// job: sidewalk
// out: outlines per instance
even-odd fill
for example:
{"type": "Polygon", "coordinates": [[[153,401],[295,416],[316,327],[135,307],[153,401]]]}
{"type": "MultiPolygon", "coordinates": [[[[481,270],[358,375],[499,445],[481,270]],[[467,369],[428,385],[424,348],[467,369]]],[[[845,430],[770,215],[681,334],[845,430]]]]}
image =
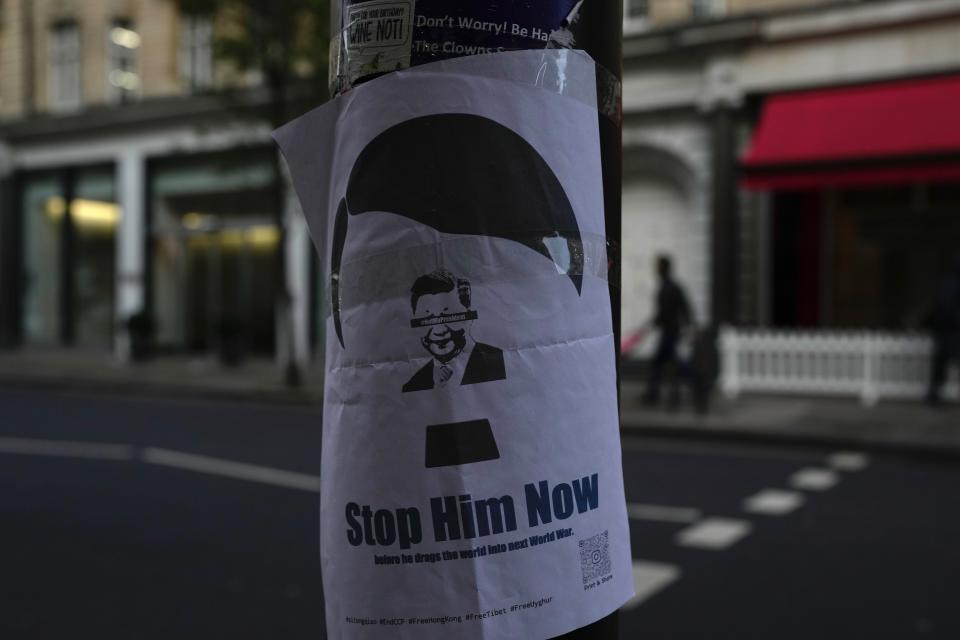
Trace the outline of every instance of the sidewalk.
{"type": "Polygon", "coordinates": [[[709,437],[739,439],[767,439],[790,443],[818,444],[839,447],[878,449],[951,457],[960,456],[960,404],[947,404],[935,410],[919,402],[882,402],[871,408],[864,407],[856,398],[822,398],[749,395],[730,401],[717,392],[708,415],[699,416],[688,407],[674,411],[645,407],[640,400],[644,386],[638,381],[624,380],[621,392],[621,423],[624,433],[651,435],[709,437]]]}
{"type": "Polygon", "coordinates": [[[24,349],[12,351],[0,351],[0,387],[22,386],[116,393],[211,398],[229,400],[320,405],[322,401],[322,374],[316,367],[302,371],[302,385],[296,390],[284,385],[283,371],[270,359],[251,359],[236,367],[223,367],[215,357],[159,356],[143,363],[127,364],[119,362],[112,354],[102,351],[24,349]]]}
{"type": "MultiPolygon", "coordinates": [[[[643,383],[629,378],[622,383],[621,424],[624,433],[676,437],[762,440],[852,448],[886,449],[960,458],[960,404],[934,410],[918,402],[883,402],[872,408],[863,407],[855,398],[843,399],[749,395],[729,401],[716,392],[709,415],[699,416],[688,407],[675,411],[644,407],[640,401],[643,383]]],[[[101,392],[295,404],[318,406],[322,403],[322,372],[316,367],[304,370],[301,388],[291,389],[284,385],[283,372],[271,359],[253,359],[236,368],[225,368],[213,357],[162,356],[145,363],[122,364],[108,353],[71,350],[30,350],[0,351],[0,387],[21,386],[101,392]]]]}

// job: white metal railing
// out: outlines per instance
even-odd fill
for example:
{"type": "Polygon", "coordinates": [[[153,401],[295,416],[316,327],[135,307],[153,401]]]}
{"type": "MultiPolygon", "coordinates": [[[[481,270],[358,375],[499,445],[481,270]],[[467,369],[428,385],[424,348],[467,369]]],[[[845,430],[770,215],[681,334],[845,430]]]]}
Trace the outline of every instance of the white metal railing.
{"type": "MultiPolygon", "coordinates": [[[[921,399],[927,390],[931,366],[932,341],[926,335],[832,330],[791,330],[745,329],[726,327],[720,333],[721,376],[720,388],[728,397],[735,397],[742,392],[761,392],[858,396],[865,405],[874,405],[880,398],[921,399]]],[[[943,389],[944,398],[960,399],[960,384],[952,378],[943,389]]]]}

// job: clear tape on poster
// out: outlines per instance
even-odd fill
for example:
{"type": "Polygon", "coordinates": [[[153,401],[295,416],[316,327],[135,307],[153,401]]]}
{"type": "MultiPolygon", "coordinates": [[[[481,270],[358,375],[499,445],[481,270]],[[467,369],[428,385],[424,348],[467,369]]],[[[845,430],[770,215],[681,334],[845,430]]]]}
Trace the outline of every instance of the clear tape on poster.
{"type": "Polygon", "coordinates": [[[584,278],[607,280],[609,268],[608,242],[602,236],[584,235],[577,239],[552,235],[518,238],[462,237],[446,238],[431,244],[419,244],[360,258],[343,260],[339,273],[331,274],[329,293],[337,297],[331,300],[333,307],[343,311],[378,301],[410,298],[412,284],[420,275],[436,272],[446,272],[477,287],[495,287],[500,283],[521,278],[531,280],[562,277],[570,281],[570,286],[579,289],[584,278]],[[530,249],[541,254],[530,262],[530,249]],[[517,264],[527,265],[521,272],[517,270],[517,264]]]}
{"type": "MultiPolygon", "coordinates": [[[[445,59],[410,67],[402,67],[391,73],[447,73],[454,62],[457,74],[511,81],[541,89],[580,101],[617,123],[621,122],[621,83],[613,73],[593,60],[587,53],[581,50],[558,47],[554,48],[503,51],[530,51],[530,56],[507,56],[502,65],[490,65],[490,56],[500,56],[504,52],[479,54],[445,59]],[[595,84],[578,81],[589,69],[596,78],[595,84]]],[[[358,76],[350,71],[351,65],[349,55],[344,48],[334,51],[333,66],[336,71],[331,84],[331,95],[338,95],[355,85],[386,74],[380,73],[358,76]]]]}

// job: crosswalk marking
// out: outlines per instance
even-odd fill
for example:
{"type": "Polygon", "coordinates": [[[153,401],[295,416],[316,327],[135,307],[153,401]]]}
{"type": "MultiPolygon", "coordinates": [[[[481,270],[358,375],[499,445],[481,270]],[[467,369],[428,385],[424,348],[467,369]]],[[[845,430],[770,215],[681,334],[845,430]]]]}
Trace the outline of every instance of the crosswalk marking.
{"type": "Polygon", "coordinates": [[[863,470],[869,465],[870,459],[868,455],[860,452],[842,451],[829,455],[826,462],[834,469],[841,471],[854,472],[863,470]]]}
{"type": "Polygon", "coordinates": [[[727,518],[707,518],[678,532],[675,539],[677,544],[682,546],[710,550],[725,550],[749,534],[752,530],[752,525],[749,521],[727,518]]]}
{"type": "Polygon", "coordinates": [[[693,523],[700,519],[701,513],[698,509],[686,507],[677,507],[660,505],[631,503],[627,505],[628,516],[634,520],[642,520],[677,523],[693,523]]]}
{"type": "Polygon", "coordinates": [[[833,488],[839,481],[839,477],[837,473],[829,469],[817,468],[805,468],[794,473],[790,478],[790,485],[794,488],[799,490],[818,491],[823,491],[833,488]]]}
{"type": "Polygon", "coordinates": [[[765,489],[745,499],[743,503],[743,509],[750,513],[766,515],[785,515],[794,511],[804,504],[805,498],[801,493],[776,489],[765,489]]]}
{"type": "Polygon", "coordinates": [[[305,491],[320,492],[320,477],[273,468],[198,455],[165,449],[148,447],[142,451],[143,462],[187,470],[305,491]]]}
{"type": "Polygon", "coordinates": [[[681,573],[679,568],[673,565],[642,560],[634,560],[632,570],[635,589],[635,595],[622,606],[621,610],[629,610],[635,608],[678,579],[681,573]]]}

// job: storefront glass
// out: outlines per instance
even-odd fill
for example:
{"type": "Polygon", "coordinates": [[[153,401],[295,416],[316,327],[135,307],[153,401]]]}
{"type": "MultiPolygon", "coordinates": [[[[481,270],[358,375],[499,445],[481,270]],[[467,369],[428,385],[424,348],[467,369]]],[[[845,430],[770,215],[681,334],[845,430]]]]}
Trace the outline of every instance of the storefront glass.
{"type": "Polygon", "coordinates": [[[74,229],[74,262],[72,273],[74,280],[74,309],[75,343],[80,346],[109,348],[112,342],[114,309],[116,235],[120,212],[115,196],[115,180],[113,167],[84,170],[77,173],[74,189],[75,196],[70,207],[71,218],[74,229]]]}
{"type": "Polygon", "coordinates": [[[274,347],[277,271],[280,232],[275,222],[273,151],[267,149],[203,157],[166,159],[155,162],[151,172],[152,259],[154,316],[157,322],[157,344],[162,348],[200,352],[215,350],[227,340],[239,341],[248,352],[270,354],[274,347]]]}
{"type": "Polygon", "coordinates": [[[772,222],[773,229],[772,318],[775,326],[910,331],[926,327],[941,282],[960,250],[960,184],[944,183],[837,190],[778,193],[774,198],[772,222]]]}
{"type": "Polygon", "coordinates": [[[112,166],[94,168],[68,169],[25,175],[22,180],[21,207],[23,229],[22,296],[22,341],[28,345],[55,345],[92,347],[109,349],[112,343],[115,276],[114,269],[116,234],[120,213],[114,197],[115,172],[112,166]]]}
{"type": "Polygon", "coordinates": [[[23,304],[22,327],[24,342],[31,345],[53,345],[59,343],[61,336],[61,307],[63,223],[67,207],[61,189],[61,182],[55,174],[30,177],[24,180],[22,192],[22,213],[24,236],[23,244],[22,287],[23,304]]]}
{"type": "Polygon", "coordinates": [[[960,201],[951,196],[949,185],[915,185],[910,187],[844,191],[838,195],[836,208],[828,221],[827,240],[831,249],[830,262],[825,275],[829,294],[829,308],[832,326],[897,330],[922,328],[931,309],[942,277],[960,246],[960,218],[957,214],[960,201]]]}

